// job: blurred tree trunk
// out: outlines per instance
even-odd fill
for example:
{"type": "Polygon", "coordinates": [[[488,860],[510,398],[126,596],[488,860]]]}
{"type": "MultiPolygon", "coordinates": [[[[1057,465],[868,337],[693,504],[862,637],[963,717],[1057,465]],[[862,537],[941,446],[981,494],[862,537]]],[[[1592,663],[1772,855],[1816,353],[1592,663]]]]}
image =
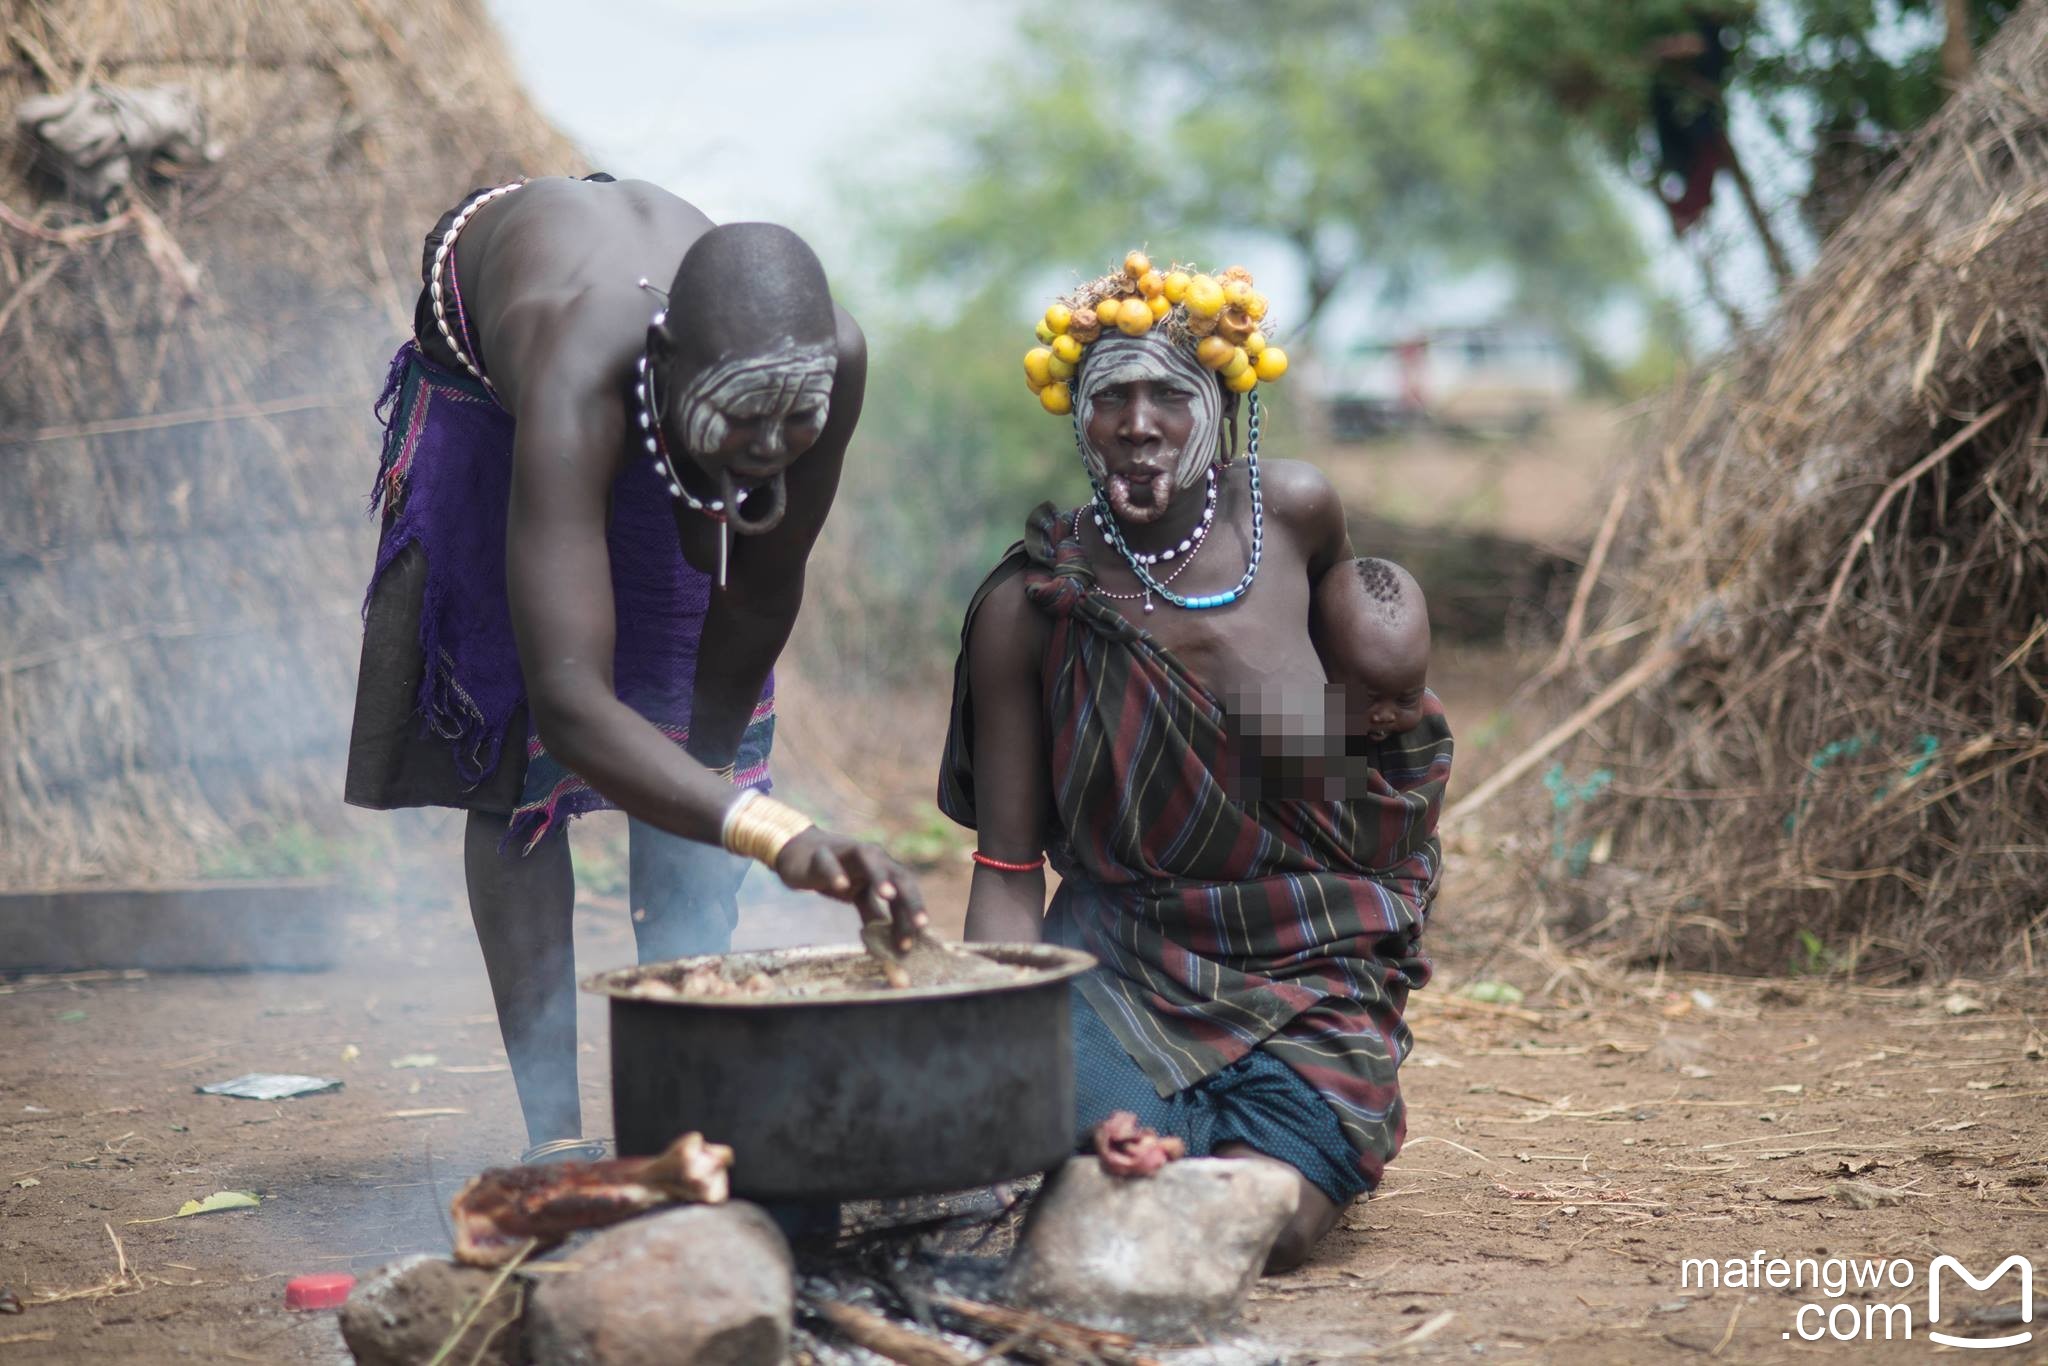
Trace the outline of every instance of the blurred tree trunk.
{"type": "Polygon", "coordinates": [[[1952,90],[1960,86],[1970,73],[1973,61],[1973,53],[1970,35],[1971,9],[1970,0],[1945,0],[1946,30],[1941,52],[1941,67],[1944,80],[1952,90]]]}
{"type": "Polygon", "coordinates": [[[1690,254],[1700,275],[1703,289],[1707,297],[1721,313],[1729,328],[1731,340],[1739,342],[1748,335],[1750,326],[1748,320],[1722,289],[1714,251],[1697,246],[1690,254]]]}
{"type": "Polygon", "coordinates": [[[1787,290],[1793,278],[1793,272],[1788,258],[1771,225],[1738,153],[1730,141],[1728,147],[1726,168],[1734,182],[1750,219],[1767,255],[1779,293],[1787,290]]]}
{"type": "Polygon", "coordinates": [[[1295,335],[1305,337],[1312,336],[1315,324],[1323,310],[1350,273],[1349,263],[1329,261],[1317,247],[1314,221],[1305,221],[1286,236],[1301,258],[1306,276],[1306,307],[1301,317],[1290,324],[1295,335]]]}

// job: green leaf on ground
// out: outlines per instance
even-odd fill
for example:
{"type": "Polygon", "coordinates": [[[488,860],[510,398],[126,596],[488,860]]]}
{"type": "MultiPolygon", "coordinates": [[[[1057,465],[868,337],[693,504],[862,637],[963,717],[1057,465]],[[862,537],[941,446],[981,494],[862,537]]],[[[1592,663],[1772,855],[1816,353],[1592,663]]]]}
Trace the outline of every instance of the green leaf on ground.
{"type": "Polygon", "coordinates": [[[260,1206],[261,1200],[255,1193],[242,1191],[219,1191],[201,1199],[187,1200],[175,1214],[150,1219],[128,1220],[128,1224],[147,1224],[237,1209],[252,1209],[260,1206]]]}

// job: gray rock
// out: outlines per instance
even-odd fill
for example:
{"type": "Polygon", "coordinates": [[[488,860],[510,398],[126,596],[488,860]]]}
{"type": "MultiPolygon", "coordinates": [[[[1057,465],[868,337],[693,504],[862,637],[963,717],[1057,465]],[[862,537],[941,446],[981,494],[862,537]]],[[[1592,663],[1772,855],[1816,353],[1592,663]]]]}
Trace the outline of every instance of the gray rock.
{"type": "Polygon", "coordinates": [[[787,1353],[794,1311],[794,1267],[787,1241],[766,1213],[752,1204],[730,1203],[712,1206],[688,1206],[646,1216],[601,1232],[575,1248],[566,1261],[573,1269],[542,1277],[528,1308],[528,1341],[533,1360],[553,1366],[775,1366],[787,1353]]]}
{"type": "Polygon", "coordinates": [[[1072,1158],[1049,1182],[1029,1215],[1007,1278],[1006,1292],[1014,1302],[1075,1322],[1123,1331],[1157,1342],[1190,1342],[1208,1338],[1234,1321],[1298,1199],[1297,1178],[1271,1164],[1247,1160],[1204,1158],[1172,1162],[1151,1178],[1123,1178],[1107,1175],[1093,1156],[1072,1158]]]}
{"type": "MultiPolygon", "coordinates": [[[[433,1357],[460,1321],[483,1296],[497,1276],[491,1271],[457,1265],[445,1259],[416,1255],[385,1266],[357,1283],[339,1314],[341,1335],[361,1366],[419,1366],[433,1357]]],[[[460,1363],[475,1360],[485,1366],[519,1366],[527,1360],[520,1317],[524,1287],[514,1279],[484,1308],[449,1359],[460,1363]]]]}

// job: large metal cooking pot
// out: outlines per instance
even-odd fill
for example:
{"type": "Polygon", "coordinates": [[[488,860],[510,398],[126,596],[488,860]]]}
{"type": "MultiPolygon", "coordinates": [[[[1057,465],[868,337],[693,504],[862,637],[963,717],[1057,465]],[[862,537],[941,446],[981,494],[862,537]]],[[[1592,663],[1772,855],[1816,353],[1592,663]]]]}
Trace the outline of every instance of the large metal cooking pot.
{"type": "MultiPolygon", "coordinates": [[[[1068,983],[1095,961],[1084,953],[1049,945],[976,945],[975,953],[1027,970],[1013,982],[843,992],[822,999],[738,996],[676,1001],[632,999],[626,988],[642,969],[625,969],[589,978],[583,988],[610,997],[613,1112],[619,1154],[654,1155],[686,1130],[735,1148],[732,1191],[755,1200],[795,1201],[918,1194],[963,1189],[1051,1168],[1073,1149],[1075,1114],[1068,983]]],[[[679,960],[684,969],[717,963],[732,980],[797,964],[861,959],[864,950],[835,945],[679,960]]]]}

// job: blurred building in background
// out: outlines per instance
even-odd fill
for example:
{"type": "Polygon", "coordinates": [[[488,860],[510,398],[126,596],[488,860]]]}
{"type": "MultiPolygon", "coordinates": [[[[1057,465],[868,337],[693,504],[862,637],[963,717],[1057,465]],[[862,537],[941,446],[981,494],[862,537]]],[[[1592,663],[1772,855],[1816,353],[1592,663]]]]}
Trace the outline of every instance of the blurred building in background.
{"type": "Polygon", "coordinates": [[[1537,430],[1582,388],[1581,364],[1557,331],[1535,322],[1503,321],[1481,325],[1444,326],[1413,331],[1393,338],[1366,339],[1332,351],[1313,371],[1313,392],[1324,410],[1332,437],[1354,442],[1419,427],[1484,434],[1525,434],[1537,430]]]}

